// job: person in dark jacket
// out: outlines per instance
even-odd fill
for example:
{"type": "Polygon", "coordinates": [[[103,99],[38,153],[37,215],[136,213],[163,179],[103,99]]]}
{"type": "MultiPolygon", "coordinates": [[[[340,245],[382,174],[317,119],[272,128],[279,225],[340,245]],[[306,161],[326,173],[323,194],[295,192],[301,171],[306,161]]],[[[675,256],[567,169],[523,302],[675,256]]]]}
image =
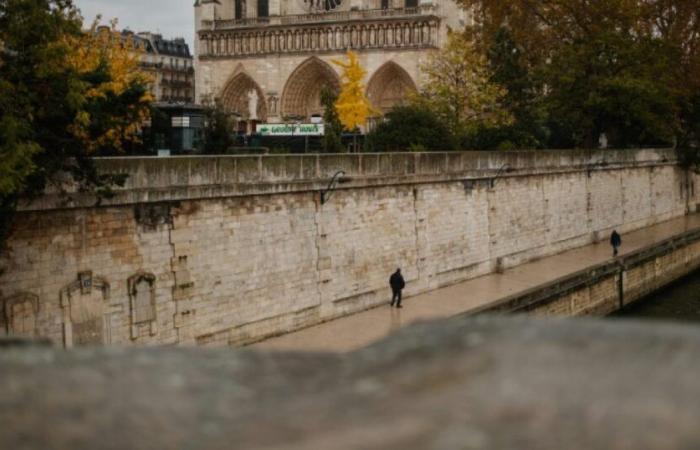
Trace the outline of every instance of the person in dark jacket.
{"type": "Polygon", "coordinates": [[[389,282],[392,290],[392,300],[390,304],[392,307],[396,301],[397,308],[402,308],[401,304],[402,296],[402,290],[405,286],[405,279],[402,277],[400,267],[390,278],[389,282]]]}
{"type": "Polygon", "coordinates": [[[613,248],[613,257],[617,256],[618,254],[618,248],[621,246],[622,242],[620,234],[615,230],[613,230],[613,231],[610,238],[610,243],[613,248]]]}

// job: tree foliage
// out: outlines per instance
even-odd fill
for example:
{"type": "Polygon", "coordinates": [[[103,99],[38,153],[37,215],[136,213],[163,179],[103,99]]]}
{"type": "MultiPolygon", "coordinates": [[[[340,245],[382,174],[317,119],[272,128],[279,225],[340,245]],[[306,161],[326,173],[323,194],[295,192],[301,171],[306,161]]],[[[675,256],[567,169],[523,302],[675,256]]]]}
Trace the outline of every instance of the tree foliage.
{"type": "MultiPolygon", "coordinates": [[[[605,133],[612,145],[624,147],[630,146],[667,144],[692,145],[698,141],[693,126],[700,83],[700,0],[612,0],[601,2],[578,0],[535,2],[528,0],[459,0],[465,7],[475,12],[475,25],[467,30],[483,52],[490,52],[490,61],[502,67],[513,55],[495,51],[506,32],[518,53],[519,65],[529,74],[526,78],[539,99],[529,110],[534,113],[545,112],[547,146],[597,146],[599,134],[605,133]]],[[[534,123],[540,128],[540,121],[531,121],[514,111],[517,124],[534,123]]],[[[518,83],[511,80],[497,80],[510,90],[519,91],[518,83]]],[[[537,130],[530,130],[531,135],[538,136],[537,130]]]]}
{"type": "Polygon", "coordinates": [[[451,130],[447,127],[446,123],[439,118],[429,109],[416,105],[398,106],[387,113],[383,122],[379,123],[373,131],[368,134],[366,141],[366,147],[369,151],[380,152],[417,150],[428,151],[447,151],[454,150],[456,145],[451,130]]]}
{"type": "Polygon", "coordinates": [[[529,70],[523,49],[515,42],[506,28],[501,28],[497,32],[492,44],[487,50],[487,54],[492,75],[490,80],[506,89],[506,93],[502,100],[503,107],[511,113],[513,120],[511,124],[497,127],[483,127],[472,136],[477,148],[541,148],[547,145],[549,134],[546,124],[546,113],[541,102],[540,89],[534,74],[529,70]]]}
{"type": "Polygon", "coordinates": [[[116,29],[116,21],[111,21],[111,28],[98,28],[96,20],[88,32],[77,35],[64,35],[64,43],[70,50],[65,61],[66,69],[75,73],[82,79],[83,97],[76,99],[79,110],[69,130],[89,153],[95,153],[102,149],[121,150],[126,143],[138,140],[142,123],[149,117],[149,106],[153,99],[152,95],[145,88],[151,81],[146,74],[139,69],[139,57],[145,51],[135,43],[132,36],[123,37],[116,29]]]}
{"type": "Polygon", "coordinates": [[[207,154],[219,154],[226,153],[230,147],[234,146],[235,142],[233,136],[234,123],[231,115],[224,107],[220,100],[217,100],[207,106],[204,111],[205,117],[204,140],[204,146],[203,151],[207,154]]]}
{"type": "Polygon", "coordinates": [[[424,87],[415,99],[417,105],[427,108],[447,124],[449,130],[455,136],[462,136],[484,126],[493,126],[507,124],[511,119],[509,112],[501,105],[507,91],[503,87],[491,81],[491,74],[486,57],[477,50],[473,42],[463,34],[451,32],[444,47],[438,52],[434,53],[422,67],[422,71],[425,77],[424,87]]]}
{"type": "Polygon", "coordinates": [[[3,218],[7,218],[21,196],[38,195],[60,173],[68,173],[83,188],[108,196],[111,184],[121,181],[122,177],[98,174],[90,158],[103,152],[119,152],[125,144],[138,139],[138,127],[148,110],[148,80],[136,70],[136,58],[130,54],[134,49],[111,31],[104,35],[83,32],[81,19],[71,0],[0,0],[0,163],[0,204],[3,208],[3,218]]]}
{"type": "Polygon", "coordinates": [[[673,50],[657,40],[636,38],[612,32],[599,34],[575,45],[566,46],[554,55],[550,64],[544,69],[550,90],[546,100],[552,119],[553,129],[568,128],[574,145],[591,148],[597,146],[600,134],[605,134],[610,142],[619,147],[631,147],[645,145],[672,144],[674,137],[679,130],[677,100],[672,72],[668,71],[673,50]]]}
{"type": "Polygon", "coordinates": [[[341,91],[336,102],[335,106],[340,121],[348,131],[354,131],[367,123],[368,118],[378,113],[365,95],[365,87],[363,81],[367,72],[360,64],[356,53],[348,51],[347,55],[348,61],[334,60],[332,62],[343,69],[341,77],[341,91]]]}
{"type": "Polygon", "coordinates": [[[342,137],[343,126],[340,120],[335,106],[338,96],[330,89],[326,87],[321,92],[321,102],[324,107],[324,112],[323,116],[324,124],[324,134],[322,138],[322,145],[325,152],[330,153],[341,152],[343,148],[341,137],[342,137]]]}

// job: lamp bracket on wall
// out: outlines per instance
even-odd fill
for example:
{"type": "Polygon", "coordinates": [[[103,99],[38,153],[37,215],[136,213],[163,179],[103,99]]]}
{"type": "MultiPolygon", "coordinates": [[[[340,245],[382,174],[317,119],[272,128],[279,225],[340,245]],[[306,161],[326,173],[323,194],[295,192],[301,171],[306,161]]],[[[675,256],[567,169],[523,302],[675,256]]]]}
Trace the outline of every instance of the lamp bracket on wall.
{"type": "Polygon", "coordinates": [[[497,180],[498,179],[505,173],[513,172],[516,169],[512,169],[509,164],[505,163],[499,169],[496,174],[490,181],[490,188],[493,189],[497,180]]]}
{"type": "Polygon", "coordinates": [[[321,206],[328,202],[337,186],[339,182],[340,183],[349,181],[349,178],[345,177],[345,172],[341,170],[334,174],[326,189],[320,192],[320,200],[321,206]]]}

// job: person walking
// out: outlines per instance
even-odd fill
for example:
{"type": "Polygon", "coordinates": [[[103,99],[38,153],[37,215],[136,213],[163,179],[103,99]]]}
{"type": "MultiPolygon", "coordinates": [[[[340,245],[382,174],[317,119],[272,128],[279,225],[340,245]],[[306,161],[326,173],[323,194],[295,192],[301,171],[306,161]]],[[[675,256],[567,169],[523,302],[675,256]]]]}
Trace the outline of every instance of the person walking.
{"type": "Polygon", "coordinates": [[[402,290],[405,286],[405,281],[403,277],[400,268],[390,277],[389,283],[391,287],[392,291],[392,300],[390,304],[393,307],[396,301],[397,308],[402,308],[401,304],[402,296],[402,290]]]}
{"type": "Polygon", "coordinates": [[[621,246],[622,242],[620,234],[615,230],[613,230],[613,231],[610,238],[610,243],[613,248],[613,257],[617,256],[618,254],[618,248],[621,246]]]}

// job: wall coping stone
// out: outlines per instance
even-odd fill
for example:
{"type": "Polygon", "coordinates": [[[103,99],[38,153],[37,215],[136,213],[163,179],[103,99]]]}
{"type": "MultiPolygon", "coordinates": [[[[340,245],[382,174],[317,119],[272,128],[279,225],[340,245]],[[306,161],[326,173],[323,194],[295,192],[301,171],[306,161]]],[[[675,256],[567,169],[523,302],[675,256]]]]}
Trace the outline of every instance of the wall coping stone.
{"type": "MultiPolygon", "coordinates": [[[[334,174],[341,170],[346,173],[338,189],[385,186],[401,184],[412,184],[477,180],[492,181],[499,178],[527,176],[572,171],[612,170],[629,167],[674,165],[678,162],[674,149],[634,149],[630,150],[544,150],[524,151],[393,153],[211,156],[143,157],[119,157],[95,158],[99,173],[128,174],[124,187],[116,188],[114,197],[99,202],[103,207],[144,203],[174,202],[188,200],[320,191],[326,188],[334,174]]],[[[79,192],[74,184],[66,182],[62,186],[51,188],[41,198],[20,204],[19,211],[83,208],[96,206],[98,202],[94,195],[79,192]]]]}

